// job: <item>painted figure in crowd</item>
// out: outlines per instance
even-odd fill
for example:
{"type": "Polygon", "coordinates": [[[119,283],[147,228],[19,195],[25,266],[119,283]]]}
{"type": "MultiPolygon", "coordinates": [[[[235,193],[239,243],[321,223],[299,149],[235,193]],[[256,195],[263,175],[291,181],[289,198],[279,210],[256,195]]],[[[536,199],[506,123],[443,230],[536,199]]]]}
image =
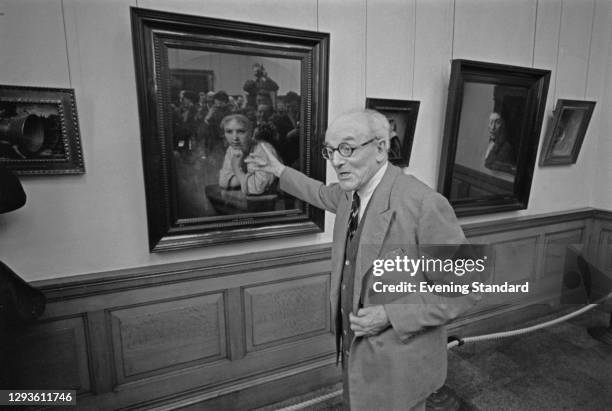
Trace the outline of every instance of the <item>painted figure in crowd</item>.
{"type": "Polygon", "coordinates": [[[278,84],[273,80],[269,78],[263,64],[259,63],[254,63],[252,67],[253,71],[254,79],[250,79],[245,82],[243,89],[247,94],[246,106],[255,109],[259,103],[256,100],[258,93],[264,93],[268,95],[273,107],[275,107],[276,101],[276,95],[279,88],[278,84]]]}
{"type": "Polygon", "coordinates": [[[245,195],[259,195],[267,193],[274,189],[277,178],[270,172],[256,169],[253,165],[249,165],[245,161],[249,155],[264,155],[263,145],[271,155],[276,157],[276,151],[270,143],[253,137],[253,125],[247,117],[241,114],[231,114],[223,118],[220,125],[228,144],[222,168],[219,175],[219,186],[224,189],[241,189],[245,195]]]}
{"type": "Polygon", "coordinates": [[[512,142],[509,140],[504,121],[499,113],[494,112],[489,115],[489,124],[488,128],[489,136],[489,144],[485,156],[485,167],[494,170],[512,173],[516,173],[516,154],[512,142]]]}

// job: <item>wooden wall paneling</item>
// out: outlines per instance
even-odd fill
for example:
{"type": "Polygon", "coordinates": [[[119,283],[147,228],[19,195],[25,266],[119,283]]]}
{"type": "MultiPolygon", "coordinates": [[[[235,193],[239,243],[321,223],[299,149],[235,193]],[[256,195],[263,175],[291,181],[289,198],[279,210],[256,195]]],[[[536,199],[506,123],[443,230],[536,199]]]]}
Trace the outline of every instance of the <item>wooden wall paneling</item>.
{"type": "MultiPolygon", "coordinates": [[[[48,301],[68,301],[77,298],[87,302],[86,309],[92,311],[97,307],[85,298],[95,297],[101,294],[115,294],[128,290],[136,290],[142,288],[164,287],[163,291],[176,290],[167,286],[193,281],[217,278],[221,279],[219,290],[256,282],[249,282],[252,276],[246,276],[242,282],[234,275],[276,269],[276,275],[282,275],[283,267],[292,267],[291,275],[294,271],[297,275],[317,271],[329,271],[331,251],[327,243],[302,247],[280,249],[255,253],[247,253],[238,257],[230,256],[179,262],[94,273],[63,278],[34,281],[32,285],[42,290],[48,297],[48,301]]],[[[106,307],[111,304],[107,301],[106,307]]]]}
{"type": "Polygon", "coordinates": [[[546,248],[548,233],[565,233],[552,238],[564,244],[575,241],[573,235],[576,230],[582,233],[580,237],[580,243],[585,245],[587,238],[588,220],[585,213],[579,212],[574,215],[574,219],[565,216],[553,214],[542,219],[550,223],[542,226],[535,223],[539,221],[528,218],[510,219],[506,222],[491,224],[491,230],[488,234],[482,227],[472,226],[466,230],[468,234],[472,232],[478,235],[468,235],[469,240],[476,244],[492,244],[495,262],[494,269],[494,281],[498,284],[508,281],[514,283],[522,283],[529,281],[529,294],[485,295],[482,303],[477,306],[470,314],[490,311],[493,305],[510,303],[515,304],[530,303],[539,300],[543,300],[550,296],[551,286],[556,285],[559,291],[561,276],[550,276],[543,281],[547,253],[546,248]]]}
{"type": "Polygon", "coordinates": [[[271,376],[253,380],[249,383],[230,389],[221,389],[216,392],[182,396],[178,399],[174,398],[169,400],[150,403],[144,403],[138,404],[139,409],[177,410],[186,411],[217,410],[251,410],[294,397],[300,395],[310,393],[323,387],[328,387],[341,381],[341,368],[335,365],[335,360],[325,362],[321,361],[313,367],[311,366],[305,367],[297,366],[288,371],[280,371],[271,376]]]}
{"type": "Polygon", "coordinates": [[[421,102],[417,121],[411,158],[408,170],[414,174],[432,187],[436,187],[444,123],[440,119],[444,118],[450,75],[450,61],[452,57],[453,31],[453,0],[438,1],[416,0],[415,47],[413,92],[411,98],[421,102]]]}
{"type": "Polygon", "coordinates": [[[330,321],[329,292],[330,274],[318,273],[310,276],[244,288],[245,327],[246,343],[247,352],[258,350],[271,346],[304,339],[321,334],[331,332],[330,321]]]}
{"type": "Polygon", "coordinates": [[[154,374],[167,372],[171,369],[212,362],[227,358],[227,346],[225,310],[225,297],[223,293],[211,293],[167,301],[151,301],[144,305],[124,307],[115,307],[107,312],[113,345],[113,352],[117,382],[121,384],[131,380],[138,379],[154,374]]]}
{"type": "Polygon", "coordinates": [[[86,319],[84,315],[68,318],[55,318],[42,321],[28,328],[26,332],[17,339],[17,373],[15,377],[18,387],[25,389],[75,389],[79,395],[91,392],[91,372],[88,341],[86,335],[86,319]]]}
{"type": "MultiPolygon", "coordinates": [[[[243,286],[290,276],[307,274],[312,270],[329,271],[329,261],[319,261],[296,266],[290,274],[285,274],[285,268],[279,267],[249,271],[248,264],[233,264],[231,269],[216,276],[214,268],[203,273],[197,268],[190,270],[181,268],[182,264],[177,265],[176,271],[169,269],[163,273],[153,275],[152,278],[145,276],[133,282],[127,282],[125,288],[122,280],[109,287],[99,284],[100,293],[94,294],[87,293],[87,287],[79,287],[79,291],[85,294],[79,299],[78,294],[74,294],[62,304],[49,307],[46,313],[54,315],[64,315],[82,310],[89,311],[94,311],[111,307],[123,306],[192,295],[194,290],[220,291],[243,286]],[[189,279],[181,281],[181,275],[189,279]],[[173,278],[166,283],[165,277],[173,278]],[[108,294],[104,299],[100,296],[104,294],[108,294]]],[[[61,290],[53,290],[57,297],[61,296],[61,290]]]]}
{"type": "MultiPolygon", "coordinates": [[[[333,356],[334,346],[332,338],[321,340],[310,340],[307,344],[286,346],[282,351],[267,350],[252,356],[248,356],[238,361],[219,361],[201,366],[190,367],[144,378],[113,387],[113,391],[95,396],[89,396],[79,399],[79,405],[84,409],[121,409],[125,408],[149,410],[158,405],[164,409],[175,409],[186,398],[190,404],[213,400],[221,396],[231,396],[243,391],[252,391],[262,384],[283,385],[283,378],[299,377],[301,373],[311,372],[335,363],[333,356]],[[165,402],[172,406],[162,406],[165,402]]],[[[327,378],[333,375],[334,369],[327,370],[327,378]]],[[[267,396],[272,397],[278,394],[269,392],[267,396]]],[[[217,409],[206,405],[203,409],[217,409]]],[[[312,381],[303,381],[304,384],[312,384],[312,381]]],[[[299,386],[293,388],[299,391],[299,386]]]]}
{"type": "MultiPolygon", "coordinates": [[[[325,332],[305,338],[279,344],[243,358],[245,343],[241,287],[251,287],[283,281],[291,281],[314,275],[315,283],[324,283],[326,291],[317,296],[320,305],[328,304],[329,250],[320,253],[320,247],[307,247],[301,251],[263,253],[251,256],[253,262],[246,260],[237,262],[235,258],[221,258],[205,264],[184,263],[148,268],[149,274],[134,269],[124,282],[114,275],[108,277],[108,285],[104,285],[104,276],[94,276],[94,287],[80,280],[74,288],[67,284],[61,284],[66,294],[49,284],[47,289],[54,290],[53,302],[44,316],[65,315],[85,309],[99,315],[96,310],[105,310],[108,330],[106,354],[93,347],[92,354],[100,363],[114,354],[118,356],[109,367],[116,370],[112,378],[97,376],[101,381],[116,380],[111,384],[113,391],[95,396],[98,402],[85,398],[80,402],[86,407],[102,403],[106,409],[118,408],[148,399],[153,404],[171,395],[196,395],[202,398],[214,398],[220,387],[228,393],[236,390],[237,384],[243,384],[245,388],[275,376],[279,370],[301,362],[307,371],[320,366],[320,360],[333,357],[334,345],[329,323],[325,332]],[[218,345],[226,347],[225,357],[181,362],[194,356],[191,348],[169,343],[173,337],[174,320],[184,326],[186,315],[179,311],[188,301],[187,307],[198,305],[197,298],[223,295],[224,303],[222,308],[215,305],[214,312],[223,313],[227,334],[225,342],[218,345]],[[151,330],[154,338],[140,338],[142,352],[126,351],[119,336],[125,340],[145,335],[151,330]],[[124,361],[126,352],[133,368],[126,373],[124,361]],[[207,294],[200,297],[192,295],[194,290],[204,290],[207,294]],[[120,320],[128,325],[128,337],[120,324],[120,320]],[[145,360],[146,350],[153,361],[145,360]],[[158,341],[168,336],[166,343],[158,341]]],[[[102,335],[103,331],[93,330],[92,335],[102,335]]]]}
{"type": "Polygon", "coordinates": [[[582,227],[559,230],[546,233],[545,238],[545,252],[542,271],[541,269],[540,277],[553,276],[559,276],[563,274],[568,245],[576,245],[580,247],[584,247],[586,242],[586,230],[583,225],[582,227]]]}
{"type": "Polygon", "coordinates": [[[499,0],[484,1],[455,1],[454,49],[453,58],[461,58],[524,66],[531,66],[534,42],[537,0],[518,0],[514,1],[499,0]]]}
{"type": "Polygon", "coordinates": [[[111,391],[115,384],[113,362],[110,347],[111,341],[107,325],[105,310],[99,310],[87,313],[88,323],[88,338],[90,350],[90,356],[92,365],[93,387],[93,392],[99,394],[111,391]]]}
{"type": "Polygon", "coordinates": [[[571,211],[559,211],[540,214],[536,217],[532,216],[524,216],[500,219],[475,223],[461,224],[467,238],[477,238],[481,241],[491,241],[495,235],[502,235],[506,232],[517,232],[521,230],[534,229],[544,231],[550,226],[563,223],[583,220],[587,221],[593,219],[596,211],[591,208],[581,208],[571,211]]]}
{"type": "Polygon", "coordinates": [[[600,229],[594,237],[596,240],[594,245],[596,254],[594,260],[599,268],[608,273],[612,273],[612,223],[606,222],[601,224],[600,229]]]}
{"type": "Polygon", "coordinates": [[[227,290],[227,296],[226,313],[228,320],[229,357],[233,361],[237,361],[244,357],[246,352],[245,331],[245,324],[243,302],[242,293],[240,288],[236,287],[227,290]]]}
{"type": "Polygon", "coordinates": [[[367,25],[366,50],[366,97],[375,97],[391,99],[409,99],[412,93],[414,64],[415,32],[416,18],[415,14],[416,0],[395,1],[385,0],[386,1],[366,2],[367,25]]]}
{"type": "Polygon", "coordinates": [[[452,323],[449,328],[449,333],[467,336],[483,334],[510,329],[519,328],[523,321],[533,321],[540,315],[552,314],[554,310],[559,308],[559,298],[562,292],[562,274],[544,276],[547,252],[547,241],[574,242],[579,236],[583,245],[594,244],[588,240],[597,225],[595,211],[580,211],[573,213],[550,213],[539,218],[523,217],[515,218],[488,223],[471,224],[466,227],[466,232],[470,241],[477,244],[495,244],[495,250],[501,244],[508,249],[502,251],[502,261],[496,261],[496,268],[503,267],[501,273],[496,269],[496,279],[498,283],[509,276],[513,276],[512,272],[523,273],[531,271],[529,295],[519,295],[517,299],[492,297],[486,298],[471,310],[452,323]],[[520,250],[527,245],[531,245],[532,250],[520,250]]]}
{"type": "Polygon", "coordinates": [[[560,296],[566,296],[569,290],[566,286],[566,272],[572,268],[567,265],[572,263],[567,260],[569,246],[575,250],[584,250],[588,241],[588,234],[587,227],[584,223],[570,225],[551,227],[544,235],[542,240],[543,246],[542,257],[540,261],[540,267],[538,271],[538,281],[539,293],[547,297],[554,303],[558,303],[560,296]]]}
{"type": "Polygon", "coordinates": [[[523,229],[515,231],[501,232],[468,237],[469,241],[474,244],[490,245],[489,264],[493,264],[490,278],[482,280],[487,284],[502,284],[506,281],[510,284],[522,284],[529,280],[529,294],[520,293],[514,294],[484,293],[480,302],[453,323],[458,325],[468,324],[481,318],[497,315],[501,315],[537,298],[534,286],[537,291],[537,286],[535,273],[538,265],[540,235],[538,229],[523,229]]]}
{"type": "MultiPolygon", "coordinates": [[[[507,281],[510,284],[522,284],[529,281],[531,294],[536,277],[538,235],[519,236],[509,240],[496,242],[492,244],[495,255],[493,282],[495,284],[502,284],[507,281]]],[[[524,300],[530,296],[519,293],[513,293],[503,294],[497,293],[492,295],[489,300],[499,304],[508,302],[524,300]]]]}
{"type": "Polygon", "coordinates": [[[281,369],[290,368],[299,363],[309,364],[320,360],[331,359],[335,351],[334,338],[332,333],[330,331],[314,335],[283,341],[276,344],[270,344],[264,348],[248,352],[243,358],[238,361],[230,363],[229,370],[223,370],[224,373],[228,374],[228,379],[238,379],[259,374],[273,374],[281,369]]]}
{"type": "MultiPolygon", "coordinates": [[[[313,372],[334,363],[334,342],[330,334],[284,345],[278,349],[261,350],[255,355],[249,355],[238,361],[219,361],[203,365],[180,369],[130,382],[114,387],[113,391],[93,397],[84,397],[79,403],[85,410],[101,405],[102,409],[114,409],[138,405],[136,409],[151,409],[155,405],[166,403],[179,403],[184,399],[191,398],[186,402],[195,403],[212,400],[221,396],[226,396],[242,391],[250,391],[261,384],[282,385],[285,378],[297,377],[301,374],[313,372]]],[[[333,367],[327,373],[326,380],[335,375],[333,367]]],[[[303,381],[304,384],[312,384],[312,381],[303,381]]],[[[267,393],[271,397],[279,393],[267,393]]],[[[299,386],[292,389],[299,391],[299,386]]],[[[175,409],[173,407],[163,409],[175,409]]]]}
{"type": "Polygon", "coordinates": [[[519,283],[530,280],[533,281],[536,277],[536,272],[538,235],[529,235],[514,238],[509,240],[496,242],[492,244],[495,256],[494,282],[499,283],[507,281],[511,283],[519,283]]]}

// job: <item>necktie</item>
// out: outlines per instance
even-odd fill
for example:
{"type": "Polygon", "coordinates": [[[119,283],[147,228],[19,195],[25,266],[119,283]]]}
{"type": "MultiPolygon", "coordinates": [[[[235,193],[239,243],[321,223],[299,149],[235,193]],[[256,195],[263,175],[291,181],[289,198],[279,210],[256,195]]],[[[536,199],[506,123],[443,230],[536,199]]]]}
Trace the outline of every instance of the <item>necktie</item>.
{"type": "Polygon", "coordinates": [[[359,215],[360,199],[356,190],[353,195],[353,198],[349,220],[348,233],[348,240],[350,241],[353,237],[357,230],[358,224],[359,215]]]}

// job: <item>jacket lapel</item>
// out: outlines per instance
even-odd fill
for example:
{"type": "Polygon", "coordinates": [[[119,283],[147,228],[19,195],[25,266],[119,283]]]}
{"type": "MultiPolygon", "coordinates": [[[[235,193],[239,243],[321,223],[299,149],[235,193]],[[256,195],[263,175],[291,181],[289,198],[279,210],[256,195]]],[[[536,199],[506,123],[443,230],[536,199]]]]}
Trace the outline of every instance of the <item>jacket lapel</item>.
{"type": "Polygon", "coordinates": [[[391,221],[394,213],[389,207],[391,191],[394,181],[398,174],[401,173],[401,169],[393,165],[389,164],[387,169],[382,179],[369,202],[368,209],[361,235],[360,244],[357,257],[355,276],[355,285],[359,284],[354,290],[353,301],[355,310],[358,304],[361,292],[361,286],[363,278],[366,273],[370,268],[374,259],[378,257],[391,221]]]}
{"type": "Polygon", "coordinates": [[[345,195],[339,203],[336,213],[333,236],[332,253],[331,281],[330,296],[332,304],[332,310],[333,318],[335,318],[335,312],[337,308],[338,294],[344,260],[344,255],[346,243],[346,239],[348,230],[348,219],[350,211],[350,205],[349,194],[345,193],[345,195]]]}

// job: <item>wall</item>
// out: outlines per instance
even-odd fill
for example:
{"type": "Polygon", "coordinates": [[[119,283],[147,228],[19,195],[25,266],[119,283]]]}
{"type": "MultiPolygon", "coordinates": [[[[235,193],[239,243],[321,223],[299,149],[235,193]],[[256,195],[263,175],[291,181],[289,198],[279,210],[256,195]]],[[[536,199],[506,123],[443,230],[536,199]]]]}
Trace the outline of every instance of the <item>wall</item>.
{"type": "Polygon", "coordinates": [[[609,49],[607,57],[607,69],[605,87],[605,95],[602,101],[600,110],[609,115],[601,115],[600,128],[601,132],[598,141],[597,151],[597,156],[592,159],[594,163],[591,190],[591,196],[593,200],[593,206],[601,208],[608,208],[612,201],[612,185],[610,182],[610,176],[612,176],[612,161],[610,161],[610,153],[612,153],[612,118],[609,114],[612,110],[612,29],[608,29],[609,36],[606,42],[605,38],[601,41],[608,45],[609,49]]]}
{"type": "MultiPolygon", "coordinates": [[[[332,119],[344,111],[364,106],[366,96],[421,100],[410,170],[433,187],[436,183],[451,58],[463,58],[553,69],[547,113],[551,113],[556,98],[588,98],[600,101],[604,90],[612,81],[609,74],[610,0],[479,0],[381,0],[316,0],[300,1],[180,0],[89,0],[4,0],[0,5],[0,54],[0,84],[75,88],[87,174],[80,176],[22,178],[29,199],[25,208],[0,217],[0,258],[28,280],[41,279],[277,249],[331,241],[332,216],[326,215],[326,233],[247,244],[202,248],[158,255],[148,253],[144,190],[129,15],[129,6],[150,8],[331,33],[329,115],[332,119]]],[[[598,104],[577,164],[568,167],[536,168],[528,210],[470,218],[466,222],[480,221],[590,206],[595,199],[599,207],[610,207],[610,196],[598,198],[586,180],[604,181],[595,164],[612,153],[611,143],[596,144],[610,124],[603,120],[604,104],[598,104]]],[[[334,180],[333,171],[328,168],[328,181],[334,180]]]]}
{"type": "MultiPolygon", "coordinates": [[[[44,292],[47,302],[44,314],[22,332],[16,332],[15,346],[8,345],[7,368],[13,382],[8,388],[75,389],[80,409],[231,410],[253,409],[332,385],[340,379],[341,368],[335,366],[333,326],[330,316],[330,249],[325,244],[284,251],[248,254],[238,261],[231,257],[177,263],[94,276],[37,281],[35,285],[44,292]]],[[[492,244],[490,282],[518,284],[529,282],[528,293],[484,293],[481,302],[449,325],[449,334],[462,337],[486,334],[516,327],[519,321],[534,320],[534,316],[567,309],[568,297],[577,297],[581,290],[576,281],[567,281],[564,273],[585,268],[569,249],[580,249],[604,270],[612,270],[612,212],[587,210],[465,225],[466,236],[475,243],[492,244]]],[[[595,271],[588,271],[593,295],[603,292],[595,271]]]]}

